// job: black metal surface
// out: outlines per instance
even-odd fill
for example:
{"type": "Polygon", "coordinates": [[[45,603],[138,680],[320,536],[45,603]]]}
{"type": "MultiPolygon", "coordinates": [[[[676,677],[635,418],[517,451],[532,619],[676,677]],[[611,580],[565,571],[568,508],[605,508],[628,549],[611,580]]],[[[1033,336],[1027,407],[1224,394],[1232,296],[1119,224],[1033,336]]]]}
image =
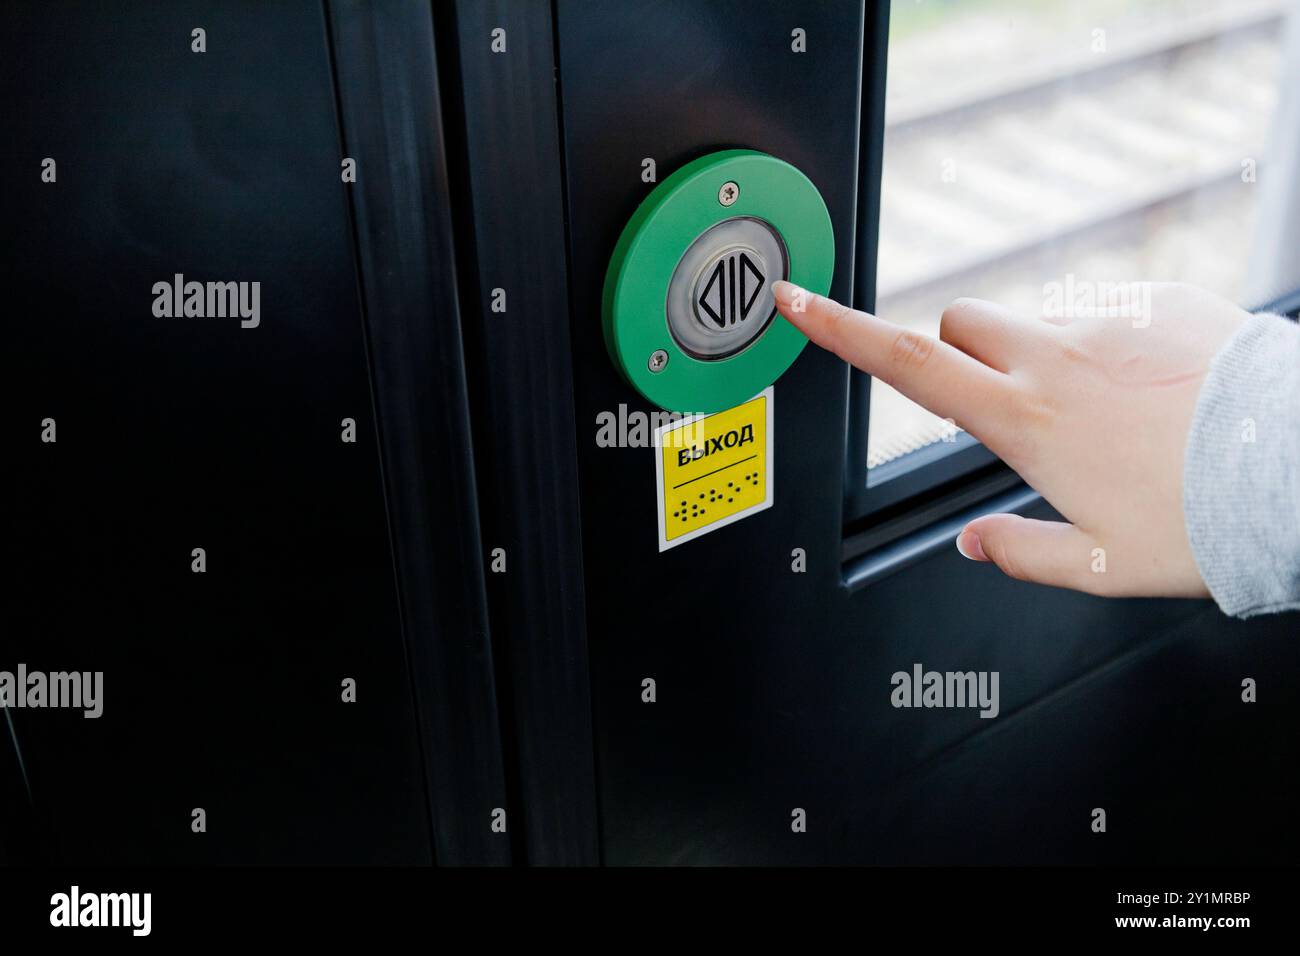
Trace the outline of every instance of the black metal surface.
{"type": "Polygon", "coordinates": [[[350,193],[378,411],[407,645],[429,776],[436,857],[440,864],[510,862],[509,818],[493,670],[461,331],[461,306],[456,287],[454,239],[431,10],[418,4],[333,2],[328,4],[345,154],[356,158],[360,174],[350,193]],[[492,830],[493,813],[506,810],[506,833],[492,830]]]}
{"type": "Polygon", "coordinates": [[[37,859],[35,826],[25,770],[15,734],[7,710],[4,721],[0,724],[0,822],[0,867],[32,863],[37,859]]]}
{"type": "MultiPolygon", "coordinates": [[[[557,23],[570,240],[572,323],[590,639],[601,793],[603,858],[608,862],[755,859],[760,855],[759,805],[772,800],[770,822],[779,832],[790,818],[777,782],[791,769],[785,741],[771,735],[781,704],[768,696],[766,684],[808,672],[821,648],[809,645],[806,631],[822,631],[839,586],[840,505],[847,375],[841,362],[808,348],[777,384],[775,395],[777,448],[776,507],[661,555],[656,551],[654,454],[649,448],[598,448],[594,442],[596,414],[620,408],[650,411],[616,375],[602,343],[599,295],[609,255],[623,225],[653,185],[641,182],[642,158],[655,158],[660,179],[696,156],[733,145],[758,149],[790,162],[810,177],[829,206],[837,248],[832,294],[845,300],[851,294],[857,178],[858,95],[862,25],[860,3],[647,3],[558,3],[557,23]],[[790,574],[793,547],[808,549],[809,574],[790,574]],[[641,680],[658,680],[658,703],[641,703],[641,680]],[[791,52],[791,30],[807,30],[809,53],[791,52]],[[782,649],[810,657],[802,666],[783,660],[782,649]]],[[[797,706],[828,698],[818,690],[797,706]]]]}
{"type": "Polygon", "coordinates": [[[322,11],[318,4],[135,4],[126,16],[116,4],[4,4],[0,64],[6,101],[6,254],[0,260],[8,303],[13,471],[19,488],[11,502],[12,600],[0,640],[0,667],[104,672],[103,717],[49,709],[13,711],[41,827],[37,840],[42,860],[81,864],[276,862],[428,862],[431,858],[427,804],[397,607],[322,11]],[[177,273],[196,280],[261,281],[261,325],[245,330],[236,318],[156,318],[151,286],[177,273]],[[57,419],[57,444],[40,443],[41,420],[57,419]],[[39,181],[43,157],[57,159],[57,183],[39,181]],[[357,443],[341,442],[342,418],[357,419],[357,443]],[[190,52],[194,27],[207,30],[207,53],[190,52]],[[341,702],[341,681],[357,680],[357,704],[341,702]],[[191,832],[191,810],[207,810],[207,833],[191,832]],[[207,551],[207,572],[191,573],[194,547],[207,551]]]}
{"type": "MultiPolygon", "coordinates": [[[[804,169],[826,198],[836,230],[837,264],[832,295],[847,300],[853,285],[860,20],[858,4],[630,3],[600,6],[562,0],[557,6],[584,547],[604,858],[609,863],[972,862],[1003,860],[1061,862],[1295,858],[1295,830],[1279,831],[1278,794],[1295,791],[1298,746],[1286,714],[1300,699],[1300,650],[1296,614],[1247,623],[1226,620],[1205,602],[1101,599],[1014,582],[948,548],[852,592],[843,586],[841,556],[848,374],[842,363],[811,347],[776,384],[776,488],[773,508],[662,554],[656,550],[653,453],[646,448],[598,449],[584,428],[602,410],[645,409],[612,370],[601,341],[599,295],[607,260],[620,229],[651,186],[638,180],[642,157],[655,157],[661,177],[701,153],[732,144],[768,151],[804,169]],[[1001,717],[982,721],[973,710],[897,710],[890,705],[891,675],[916,663],[938,670],[997,670],[1001,676],[1001,717]],[[1240,701],[1242,677],[1268,675],[1269,709],[1240,701]],[[1089,813],[1099,805],[1121,822],[1104,835],[1091,833],[1089,813]],[[795,26],[807,30],[808,54],[791,54],[788,35],[795,26]],[[658,703],[641,702],[643,677],[657,679],[658,703]],[[791,832],[792,808],[808,811],[808,832],[791,832]],[[792,571],[793,548],[806,550],[807,573],[792,571]],[[1199,826],[1194,806],[1214,815],[1214,828],[1199,826]],[[1247,767],[1259,768],[1247,787],[1237,775],[1247,767]]],[[[1029,514],[1051,517],[1040,503],[1029,514]]]]}
{"type": "Polygon", "coordinates": [[[539,865],[591,864],[598,861],[596,804],[579,511],[563,207],[550,5],[525,0],[473,1],[440,7],[448,110],[456,115],[454,157],[460,192],[458,253],[464,262],[462,292],[474,409],[476,453],[482,484],[482,532],[489,568],[493,549],[503,549],[504,570],[487,574],[494,640],[502,677],[503,719],[509,724],[524,837],[520,858],[539,865]],[[506,52],[492,52],[490,35],[497,28],[506,30],[506,52]],[[506,293],[506,312],[491,312],[492,289],[506,293]]]}
{"type": "Polygon", "coordinates": [[[957,536],[967,523],[983,515],[994,513],[1023,513],[1041,502],[1038,493],[1024,485],[1014,473],[1007,472],[973,480],[937,504],[914,508],[895,519],[845,542],[845,551],[867,544],[862,553],[847,560],[844,567],[844,586],[852,591],[867,586],[905,569],[913,564],[951,550],[957,536]]]}
{"type": "MultiPolygon", "coordinates": [[[[887,792],[859,788],[856,801],[836,808],[853,846],[870,839],[872,860],[883,864],[920,865],[957,861],[996,865],[1048,864],[1125,865],[1294,865],[1299,844],[1290,822],[1295,800],[1296,616],[1227,623],[1216,608],[1203,606],[1176,623],[1168,614],[1096,667],[1080,666],[1069,682],[990,723],[995,725],[915,762],[887,792]],[[1261,693],[1254,705],[1241,702],[1241,678],[1256,677],[1261,693]],[[1107,833],[1093,833],[1088,827],[1094,806],[1107,809],[1107,833]]],[[[1033,638],[1078,640],[1069,626],[1035,632],[1033,638]]],[[[1103,626],[1128,628],[1126,611],[1113,611],[1103,626]]],[[[1032,652],[1007,646],[1003,658],[1032,662],[1032,652]]],[[[1032,672],[1022,664],[1003,679],[1032,680],[1032,672]]]]}
{"type": "MultiPolygon", "coordinates": [[[[1231,622],[1203,601],[1109,601],[1017,583],[942,546],[939,511],[897,513],[896,564],[845,568],[844,499],[851,377],[842,362],[810,347],[776,385],[775,507],[662,554],[656,549],[653,451],[595,445],[598,413],[648,410],[612,370],[601,335],[599,294],[612,244],[651,184],[641,182],[642,159],[655,158],[660,179],[692,158],[729,145],[763,149],[804,169],[829,203],[838,250],[832,295],[870,305],[874,282],[874,175],[884,51],[884,4],[634,0],[429,4],[139,5],[129,18],[100,3],[0,7],[9,145],[0,155],[11,240],[0,269],[11,304],[14,591],[0,634],[0,666],[104,671],[105,716],[85,721],[77,711],[11,711],[17,738],[0,728],[0,859],[80,864],[249,862],[542,863],[1288,862],[1300,847],[1289,821],[1300,761],[1291,716],[1300,700],[1300,615],[1231,622]],[[1000,672],[1002,714],[892,708],[890,674],[912,667],[1000,672]],[[151,284],[180,272],[193,279],[262,282],[262,323],[153,317],[151,284]],[[485,289],[507,289],[507,313],[485,308],[485,289]],[[508,29],[509,55],[488,53],[494,27],[508,29]],[[58,158],[58,184],[39,183],[43,157],[58,158]],[[358,183],[339,182],[342,156],[358,159],[358,183]],[[1093,806],[1107,807],[1110,832],[1089,831],[1093,806]],[[208,810],[208,834],[190,832],[191,808],[208,810]],[[1242,678],[1259,680],[1259,703],[1241,703],[1242,678]],[[341,678],[358,680],[358,703],[340,702],[341,678]],[[507,573],[486,572],[495,546],[507,551],[507,573]],[[189,52],[193,27],[207,29],[208,53],[189,52]],[[45,417],[58,419],[58,443],[39,443],[45,417]],[[190,573],[194,546],[208,549],[208,572],[190,573]],[[357,444],[340,442],[341,418],[357,420],[357,444]],[[509,811],[509,834],[491,832],[495,807],[509,811]],[[790,831],[794,807],[808,811],[808,832],[790,831]],[[658,702],[642,702],[642,678],[657,680],[658,702]],[[807,53],[790,51],[792,29],[807,31],[807,53]]],[[[949,490],[966,508],[973,485],[949,490]]]]}
{"type": "MultiPolygon", "coordinates": [[[[865,4],[860,109],[860,130],[857,243],[852,304],[854,308],[874,313],[876,296],[880,199],[885,123],[885,85],[888,53],[889,3],[882,0],[870,0],[865,4]]],[[[851,368],[844,480],[845,526],[868,514],[875,502],[869,502],[866,481],[871,380],[865,373],[851,368]]]]}

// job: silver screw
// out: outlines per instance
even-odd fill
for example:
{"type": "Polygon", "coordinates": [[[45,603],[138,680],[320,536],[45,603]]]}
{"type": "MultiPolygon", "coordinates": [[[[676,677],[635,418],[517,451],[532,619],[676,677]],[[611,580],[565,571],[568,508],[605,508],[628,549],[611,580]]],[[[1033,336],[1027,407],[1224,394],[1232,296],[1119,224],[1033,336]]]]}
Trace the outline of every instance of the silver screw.
{"type": "Polygon", "coordinates": [[[651,372],[657,373],[661,371],[665,368],[668,361],[668,355],[666,351],[662,349],[658,349],[653,352],[650,357],[648,363],[648,367],[651,372]]]}
{"type": "Polygon", "coordinates": [[[739,185],[733,181],[728,181],[721,186],[718,193],[718,200],[721,205],[726,206],[731,206],[736,202],[739,196],[739,185]]]}

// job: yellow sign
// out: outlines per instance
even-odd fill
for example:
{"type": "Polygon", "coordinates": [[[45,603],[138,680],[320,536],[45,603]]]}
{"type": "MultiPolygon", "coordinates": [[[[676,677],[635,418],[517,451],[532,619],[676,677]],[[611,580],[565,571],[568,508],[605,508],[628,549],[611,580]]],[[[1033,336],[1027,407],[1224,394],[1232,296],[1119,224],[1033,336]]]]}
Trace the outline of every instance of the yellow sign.
{"type": "Polygon", "coordinates": [[[659,518],[659,548],[660,552],[770,507],[773,500],[773,387],[769,386],[758,396],[734,408],[665,425],[656,432],[655,441],[659,518]]]}

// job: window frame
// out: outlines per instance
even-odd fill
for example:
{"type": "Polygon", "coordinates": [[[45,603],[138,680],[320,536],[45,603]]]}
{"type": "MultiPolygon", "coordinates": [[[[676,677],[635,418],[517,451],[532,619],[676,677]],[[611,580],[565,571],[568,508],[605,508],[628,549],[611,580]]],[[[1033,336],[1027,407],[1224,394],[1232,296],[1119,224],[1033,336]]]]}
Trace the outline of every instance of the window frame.
{"type": "MultiPolygon", "coordinates": [[[[844,585],[851,588],[864,586],[949,546],[963,523],[989,511],[1022,511],[1043,500],[1016,473],[968,433],[958,432],[955,443],[933,442],[874,469],[867,469],[872,377],[849,366],[844,475],[844,585]]],[[[867,15],[875,17],[871,48],[864,48],[860,124],[859,175],[853,307],[874,313],[877,276],[890,2],[880,2],[867,15]]],[[[1295,319],[1300,311],[1300,284],[1249,311],[1274,312],[1295,319]]],[[[1300,44],[1300,15],[1296,15],[1287,46],[1300,44]]],[[[1300,117],[1279,119],[1294,135],[1293,125],[1300,117]]],[[[1300,171],[1300,156],[1289,156],[1284,160],[1300,171]]]]}
{"type": "MultiPolygon", "coordinates": [[[[871,376],[850,367],[846,437],[844,521],[847,539],[856,541],[867,527],[886,526],[908,507],[932,506],[955,490],[954,485],[999,469],[1010,472],[992,453],[965,432],[957,434],[955,451],[946,443],[935,443],[910,453],[885,466],[899,473],[872,482],[866,468],[871,388],[871,376]]],[[[881,188],[885,126],[885,98],[888,61],[890,2],[873,3],[867,13],[867,39],[862,63],[857,224],[853,294],[853,307],[873,313],[877,279],[881,188]]]]}

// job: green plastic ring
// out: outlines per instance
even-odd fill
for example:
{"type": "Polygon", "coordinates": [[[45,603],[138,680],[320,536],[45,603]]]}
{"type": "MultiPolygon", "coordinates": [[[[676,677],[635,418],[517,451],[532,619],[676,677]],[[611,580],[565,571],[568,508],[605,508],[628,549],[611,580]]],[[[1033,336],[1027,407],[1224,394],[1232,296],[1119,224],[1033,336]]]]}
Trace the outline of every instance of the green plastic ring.
{"type": "Polygon", "coordinates": [[[821,295],[828,293],[834,268],[834,235],[828,210],[814,184],[798,169],[772,156],[752,150],[736,149],[712,153],[687,164],[660,183],[637,209],[620,236],[607,271],[603,294],[603,328],[608,354],[625,379],[646,399],[665,410],[687,413],[710,413],[736,406],[762,391],[791,365],[808,340],[778,313],[769,326],[740,352],[719,360],[699,359],[682,350],[670,332],[667,314],[668,285],[682,256],[698,236],[722,220],[745,216],[765,221],[781,235],[788,255],[789,281],[821,295]],[[723,206],[719,199],[719,188],[730,181],[739,185],[739,195],[731,206],[723,206]],[[658,371],[651,371],[652,358],[658,351],[667,356],[657,356],[658,371]]]}

